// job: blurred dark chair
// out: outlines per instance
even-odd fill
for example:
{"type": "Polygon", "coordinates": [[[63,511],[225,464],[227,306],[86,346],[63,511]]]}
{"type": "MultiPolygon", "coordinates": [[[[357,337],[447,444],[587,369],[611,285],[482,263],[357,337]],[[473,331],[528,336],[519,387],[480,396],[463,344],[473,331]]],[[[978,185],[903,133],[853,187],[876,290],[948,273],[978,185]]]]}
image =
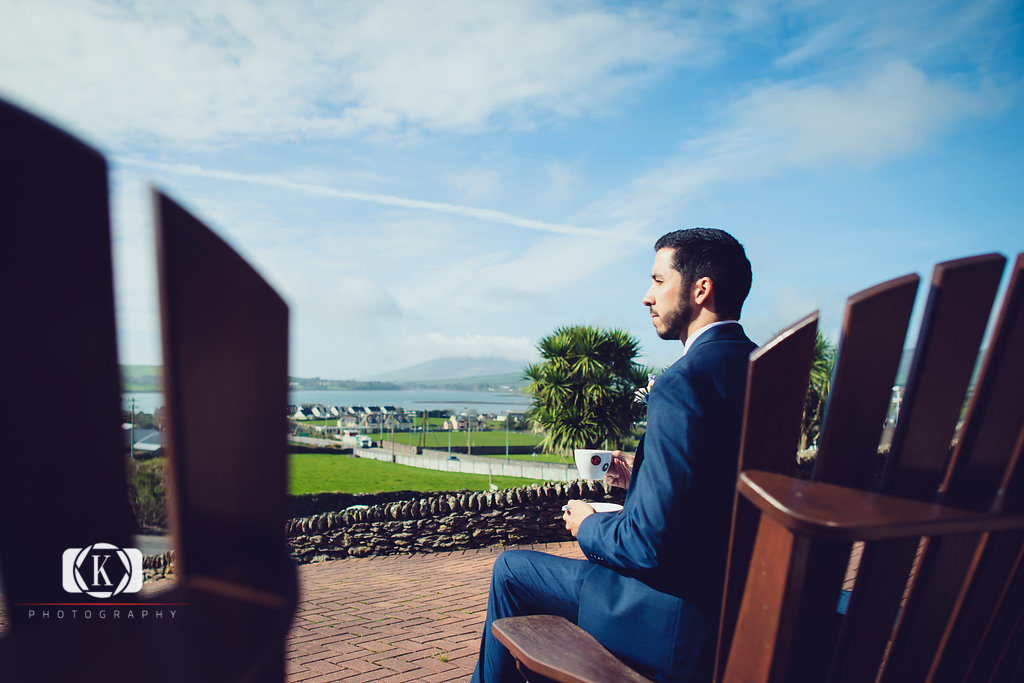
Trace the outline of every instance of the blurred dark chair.
{"type": "Polygon", "coordinates": [[[284,642],[296,603],[296,576],[282,534],[286,513],[287,307],[276,293],[223,241],[165,196],[154,192],[162,317],[170,506],[177,579],[170,588],[145,597],[124,593],[105,599],[64,592],[62,581],[63,551],[103,543],[131,548],[135,526],[128,498],[119,370],[116,348],[106,163],[101,155],[59,130],[0,101],[0,225],[5,326],[4,383],[0,408],[4,445],[0,461],[0,567],[9,628],[0,638],[0,680],[27,681],[71,680],[283,681],[284,642]],[[146,607],[150,618],[124,619],[130,609],[139,618],[146,607]]]}
{"type": "MultiPolygon", "coordinates": [[[[817,321],[812,317],[787,330],[752,355],[740,456],[739,477],[713,680],[736,681],[1014,681],[1024,672],[1024,469],[1019,465],[1024,439],[1024,255],[1018,256],[974,392],[968,390],[1006,259],[988,255],[941,263],[935,269],[891,451],[883,463],[876,454],[919,282],[913,274],[865,290],[848,300],[813,478],[807,481],[791,477],[817,321]],[[852,592],[842,595],[844,578],[851,569],[857,570],[852,592]],[[965,397],[969,397],[967,416],[958,430],[965,397]]],[[[587,681],[637,680],[641,679],[571,623],[549,617],[522,617],[494,622],[494,630],[530,680],[587,681]]]]}

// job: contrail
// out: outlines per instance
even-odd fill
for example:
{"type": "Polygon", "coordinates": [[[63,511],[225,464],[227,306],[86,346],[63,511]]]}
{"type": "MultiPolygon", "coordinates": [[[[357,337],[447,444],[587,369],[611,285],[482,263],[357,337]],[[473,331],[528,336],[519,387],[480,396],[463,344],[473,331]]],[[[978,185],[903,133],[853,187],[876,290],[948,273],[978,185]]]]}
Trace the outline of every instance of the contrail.
{"type": "Polygon", "coordinates": [[[348,200],[366,202],[389,206],[416,209],[461,216],[534,230],[567,235],[609,237],[615,236],[614,232],[559,223],[553,223],[521,217],[499,211],[440,202],[412,199],[385,194],[348,191],[320,185],[296,182],[279,176],[259,174],[248,174],[231,171],[204,168],[185,164],[169,164],[127,157],[115,157],[115,162],[128,166],[157,170],[183,176],[212,178],[292,190],[309,194],[348,200]]]}

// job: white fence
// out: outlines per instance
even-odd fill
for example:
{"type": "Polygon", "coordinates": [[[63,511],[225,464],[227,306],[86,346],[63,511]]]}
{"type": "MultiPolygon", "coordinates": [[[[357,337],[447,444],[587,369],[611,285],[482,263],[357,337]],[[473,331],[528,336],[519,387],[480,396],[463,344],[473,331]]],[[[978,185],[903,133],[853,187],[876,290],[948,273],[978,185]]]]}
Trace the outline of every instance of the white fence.
{"type": "Polygon", "coordinates": [[[576,466],[568,464],[512,460],[507,461],[500,456],[488,457],[459,454],[455,456],[457,460],[449,459],[449,454],[444,451],[432,451],[426,448],[421,455],[404,453],[386,448],[357,449],[353,452],[360,457],[406,465],[443,471],[499,476],[510,476],[537,479],[544,481],[572,481],[578,478],[576,466]]]}
{"type": "MultiPolygon", "coordinates": [[[[506,461],[501,455],[492,457],[458,454],[451,460],[447,451],[424,449],[422,454],[414,454],[415,449],[405,445],[387,443],[378,448],[354,448],[354,453],[358,457],[442,471],[499,476],[514,476],[549,481],[573,481],[578,479],[578,472],[574,464],[513,460],[506,461]]],[[[341,446],[340,441],[292,436],[288,439],[295,443],[313,446],[341,446]]]]}

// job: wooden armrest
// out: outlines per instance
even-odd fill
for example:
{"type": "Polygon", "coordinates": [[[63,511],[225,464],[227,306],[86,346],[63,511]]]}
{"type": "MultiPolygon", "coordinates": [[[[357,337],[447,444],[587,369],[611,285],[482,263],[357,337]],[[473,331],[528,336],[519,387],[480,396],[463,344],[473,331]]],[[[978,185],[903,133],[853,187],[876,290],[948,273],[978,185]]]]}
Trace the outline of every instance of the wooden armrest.
{"type": "Polygon", "coordinates": [[[574,624],[560,617],[549,615],[500,618],[492,623],[492,634],[508,648],[514,657],[532,671],[562,683],[593,683],[625,681],[650,681],[631,669],[609,652],[592,636],[574,624]]]}
{"type": "Polygon", "coordinates": [[[1024,516],[979,514],[975,512],[818,482],[811,482],[769,472],[750,470],[739,475],[738,491],[769,517],[791,531],[802,535],[839,541],[878,540],[1024,529],[1024,516]]]}

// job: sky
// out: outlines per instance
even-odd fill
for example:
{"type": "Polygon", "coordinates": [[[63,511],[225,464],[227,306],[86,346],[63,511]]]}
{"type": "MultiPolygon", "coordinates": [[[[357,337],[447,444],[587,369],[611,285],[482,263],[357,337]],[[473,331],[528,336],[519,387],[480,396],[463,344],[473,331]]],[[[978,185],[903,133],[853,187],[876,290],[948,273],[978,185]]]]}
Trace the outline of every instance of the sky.
{"type": "Polygon", "coordinates": [[[825,333],[837,338],[845,297],[879,282],[914,271],[926,282],[935,262],[993,251],[1011,257],[1024,249],[1024,4],[1005,0],[950,2],[767,0],[629,3],[543,0],[289,1],[205,0],[179,3],[83,0],[4,0],[0,8],[0,96],[66,129],[107,155],[110,170],[119,353],[122,363],[161,363],[150,186],[160,188],[217,231],[279,291],[291,309],[291,375],[355,379],[441,357],[466,356],[532,360],[538,340],[565,324],[624,328],[639,337],[646,364],[665,367],[681,354],[682,344],[657,339],[643,304],[657,237],[672,230],[703,225],[726,229],[745,245],[755,278],[741,321],[757,343],[818,308],[825,333]]]}

